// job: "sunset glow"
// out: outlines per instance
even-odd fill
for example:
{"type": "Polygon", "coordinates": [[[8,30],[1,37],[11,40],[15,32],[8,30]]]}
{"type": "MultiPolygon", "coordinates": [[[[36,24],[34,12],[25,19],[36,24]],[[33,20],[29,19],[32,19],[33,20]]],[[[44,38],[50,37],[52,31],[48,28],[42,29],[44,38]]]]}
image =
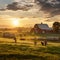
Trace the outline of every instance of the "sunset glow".
{"type": "MultiPolygon", "coordinates": [[[[44,1],[44,4],[42,4],[41,2],[42,6],[41,4],[40,6],[40,0],[1,0],[0,3],[0,26],[5,27],[3,26],[8,27],[8,26],[11,27],[32,27],[36,24],[40,24],[41,22],[45,24],[48,24],[50,28],[51,26],[52,28],[53,23],[57,21],[60,22],[60,12],[59,14],[60,10],[60,6],[59,8],[56,8],[56,6],[59,7],[56,5],[60,5],[60,1],[56,0],[54,1],[56,2],[52,2],[53,0],[50,1],[50,0],[45,1],[45,0],[44,1]],[[48,6],[47,7],[43,5],[45,4],[46,4],[47,6],[47,2],[48,2],[48,6]],[[39,4],[37,4],[38,1],[39,4]],[[53,8],[54,5],[55,8],[53,8]],[[51,5],[51,9],[50,7],[51,5]]],[[[42,3],[42,0],[41,1],[42,3]]]]}
{"type": "Polygon", "coordinates": [[[19,25],[19,19],[17,18],[12,18],[12,23],[14,27],[18,27],[19,25]]]}
{"type": "Polygon", "coordinates": [[[47,60],[60,60],[60,0],[0,0],[0,60],[2,59],[3,60],[44,60],[42,59],[47,60]]]}

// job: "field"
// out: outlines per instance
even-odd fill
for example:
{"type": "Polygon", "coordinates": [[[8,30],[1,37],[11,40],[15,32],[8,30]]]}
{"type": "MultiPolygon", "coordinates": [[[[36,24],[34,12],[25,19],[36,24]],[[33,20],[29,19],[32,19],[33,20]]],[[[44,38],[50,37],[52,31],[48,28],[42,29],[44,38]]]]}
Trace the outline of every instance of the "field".
{"type": "Polygon", "coordinates": [[[11,38],[5,38],[1,36],[4,34],[0,33],[0,60],[60,60],[60,41],[59,39],[57,43],[55,40],[51,41],[47,40],[48,42],[47,46],[42,46],[41,43],[42,39],[41,41],[39,38],[43,38],[54,37],[60,37],[60,34],[36,34],[32,33],[34,34],[28,33],[19,33],[15,34],[17,39],[17,43],[15,43],[15,40],[11,38]],[[34,41],[38,42],[37,43],[35,46],[34,41]]]}
{"type": "Polygon", "coordinates": [[[0,44],[0,60],[38,60],[36,59],[41,60],[60,60],[60,45],[59,43],[57,47],[56,43],[52,44],[51,43],[46,46],[47,47],[39,45],[36,46],[29,44],[24,43],[26,44],[19,44],[21,45],[16,44],[12,43],[14,44],[0,44]],[[55,45],[55,46],[54,47],[54,45],[55,45]]]}
{"type": "Polygon", "coordinates": [[[28,40],[17,40],[17,43],[15,43],[13,39],[5,38],[0,38],[0,60],[60,60],[60,43],[58,43],[48,42],[48,45],[47,46],[43,46],[41,45],[41,41],[38,41],[36,46],[34,45],[34,41],[28,40]]]}

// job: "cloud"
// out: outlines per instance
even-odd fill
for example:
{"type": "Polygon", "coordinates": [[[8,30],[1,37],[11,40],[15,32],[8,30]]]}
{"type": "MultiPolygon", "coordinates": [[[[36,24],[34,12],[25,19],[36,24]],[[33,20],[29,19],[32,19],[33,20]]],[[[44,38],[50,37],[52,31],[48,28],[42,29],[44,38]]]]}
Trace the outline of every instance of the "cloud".
{"type": "Polygon", "coordinates": [[[19,2],[21,0],[14,0],[15,2],[19,2]]]}
{"type": "Polygon", "coordinates": [[[34,18],[39,17],[37,18],[41,17],[40,18],[46,17],[45,16],[43,12],[38,12],[38,9],[31,9],[27,11],[20,10],[16,11],[11,10],[1,11],[0,10],[0,15],[9,15],[13,17],[21,17],[19,18],[29,17],[30,19],[30,17],[34,18]]]}
{"type": "Polygon", "coordinates": [[[55,22],[59,21],[60,23],[60,15],[57,15],[55,16],[50,19],[44,20],[47,22],[54,22],[57,21],[55,22]]]}
{"type": "Polygon", "coordinates": [[[34,0],[13,0],[16,2],[34,2],[34,0]]]}
{"type": "Polygon", "coordinates": [[[8,10],[18,10],[20,8],[17,7],[18,3],[16,2],[11,3],[13,4],[8,4],[7,7],[8,10]]]}
{"type": "Polygon", "coordinates": [[[45,12],[43,13],[49,13],[50,15],[50,17],[52,17],[56,15],[60,15],[59,11],[60,13],[60,0],[36,0],[40,3],[37,4],[40,5],[41,9],[39,9],[45,12]]]}
{"type": "Polygon", "coordinates": [[[12,4],[8,4],[7,7],[8,10],[22,10],[26,11],[32,8],[34,6],[32,4],[28,4],[24,2],[18,3],[20,2],[13,2],[12,4]]]}

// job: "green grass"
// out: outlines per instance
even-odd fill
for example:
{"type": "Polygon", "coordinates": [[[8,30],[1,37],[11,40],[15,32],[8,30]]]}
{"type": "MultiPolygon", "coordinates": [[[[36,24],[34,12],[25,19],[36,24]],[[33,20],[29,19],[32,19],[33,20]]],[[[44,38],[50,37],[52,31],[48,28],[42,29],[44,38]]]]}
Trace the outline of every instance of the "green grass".
{"type": "Polygon", "coordinates": [[[34,41],[33,41],[30,39],[37,37],[35,36],[42,37],[46,37],[51,36],[49,37],[53,36],[56,37],[54,36],[59,37],[60,37],[60,34],[40,34],[38,35],[33,35],[23,36],[26,40],[25,41],[21,41],[20,38],[22,37],[18,36],[17,37],[17,44],[16,42],[15,44],[13,39],[3,38],[1,36],[0,41],[0,60],[60,60],[60,43],[54,42],[56,43],[52,42],[54,43],[51,42],[48,42],[48,45],[46,46],[42,46],[39,40],[37,43],[38,43],[35,47],[34,45],[34,41]]]}
{"type": "Polygon", "coordinates": [[[60,37],[60,34],[56,34],[50,33],[51,34],[47,33],[45,34],[36,34],[39,36],[46,37],[50,36],[50,37],[54,36],[52,37],[60,37]]]}
{"type": "Polygon", "coordinates": [[[0,59],[2,60],[6,60],[4,59],[9,60],[9,59],[12,60],[23,60],[23,59],[27,60],[25,59],[30,60],[28,59],[33,60],[38,60],[36,59],[41,60],[59,60],[60,58],[60,46],[55,46],[51,45],[43,46],[40,45],[39,47],[37,46],[26,45],[20,44],[22,45],[13,44],[15,45],[7,44],[0,44],[0,59]]]}

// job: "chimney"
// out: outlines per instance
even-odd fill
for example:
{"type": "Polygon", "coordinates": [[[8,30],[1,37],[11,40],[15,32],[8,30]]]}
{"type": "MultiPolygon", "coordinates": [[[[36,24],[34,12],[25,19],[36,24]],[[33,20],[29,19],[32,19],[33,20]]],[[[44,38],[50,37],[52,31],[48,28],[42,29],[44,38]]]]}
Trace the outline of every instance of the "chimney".
{"type": "Polygon", "coordinates": [[[42,21],[41,24],[43,24],[42,21]]]}

